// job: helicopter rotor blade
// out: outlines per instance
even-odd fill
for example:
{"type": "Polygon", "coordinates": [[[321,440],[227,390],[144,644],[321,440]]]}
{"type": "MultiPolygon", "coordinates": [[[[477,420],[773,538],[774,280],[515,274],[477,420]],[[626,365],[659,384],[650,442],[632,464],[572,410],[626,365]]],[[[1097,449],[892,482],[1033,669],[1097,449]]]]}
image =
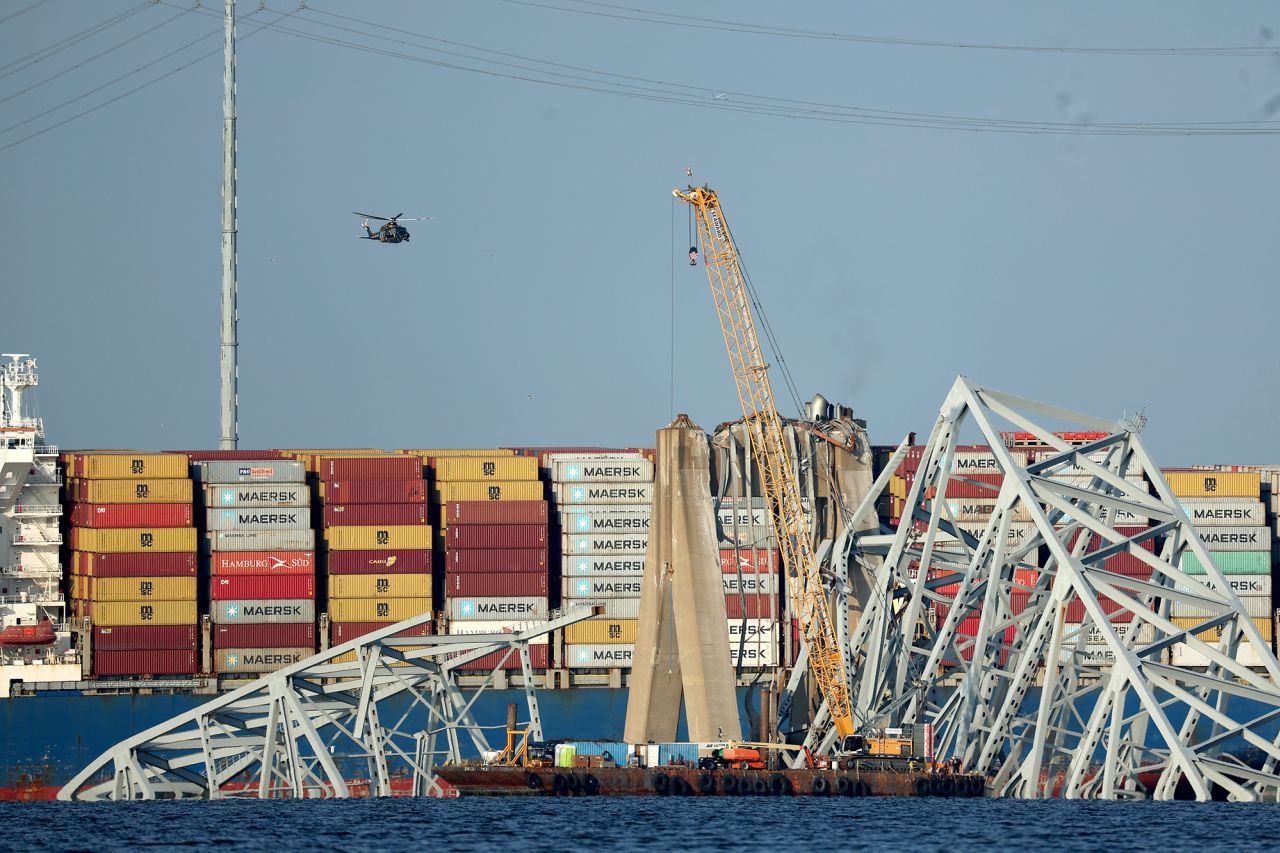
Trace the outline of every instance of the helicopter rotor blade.
{"type": "Polygon", "coordinates": [[[401,219],[398,221],[425,221],[433,219],[433,217],[418,217],[416,218],[409,218],[401,219]]]}
{"type": "Polygon", "coordinates": [[[403,212],[398,214],[390,218],[390,221],[395,221],[399,219],[403,216],[403,212]]]}
{"type": "Polygon", "coordinates": [[[353,212],[353,214],[364,217],[368,219],[373,219],[383,221],[391,221],[384,217],[377,216],[359,212],[353,212]]]}

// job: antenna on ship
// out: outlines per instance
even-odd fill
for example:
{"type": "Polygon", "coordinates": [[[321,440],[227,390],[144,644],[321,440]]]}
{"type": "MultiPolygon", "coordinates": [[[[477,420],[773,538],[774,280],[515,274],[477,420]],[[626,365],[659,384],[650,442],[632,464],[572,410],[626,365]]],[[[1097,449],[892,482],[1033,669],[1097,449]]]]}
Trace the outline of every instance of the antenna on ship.
{"type": "Polygon", "coordinates": [[[224,98],[222,216],[222,240],[221,247],[222,269],[220,370],[220,449],[235,450],[238,444],[238,385],[236,218],[236,128],[235,105],[235,0],[225,0],[224,15],[224,98]]]}

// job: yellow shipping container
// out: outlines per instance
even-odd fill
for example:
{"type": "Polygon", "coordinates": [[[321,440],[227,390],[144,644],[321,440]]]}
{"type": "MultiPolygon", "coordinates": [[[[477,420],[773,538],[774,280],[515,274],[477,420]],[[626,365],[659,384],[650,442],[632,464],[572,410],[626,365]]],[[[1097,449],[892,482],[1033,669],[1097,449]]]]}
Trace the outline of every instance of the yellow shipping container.
{"type": "Polygon", "coordinates": [[[1164,476],[1176,496],[1183,497],[1240,497],[1257,499],[1260,494],[1260,474],[1256,472],[1180,471],[1164,472],[1164,476]]]}
{"type": "Polygon", "coordinates": [[[73,453],[71,473],[75,476],[88,479],[177,479],[190,477],[189,462],[185,454],[143,453],[122,451],[109,453],[73,453]]]}
{"type": "Polygon", "coordinates": [[[433,497],[440,504],[456,501],[535,501],[544,499],[544,490],[541,481],[528,481],[453,482],[443,482],[433,489],[433,497]]]}
{"type": "Polygon", "coordinates": [[[462,481],[508,481],[537,480],[539,476],[538,461],[536,457],[448,457],[436,459],[435,474],[437,482],[462,481]]]}
{"type": "Polygon", "coordinates": [[[567,626],[564,630],[564,643],[569,644],[608,644],[612,643],[625,644],[635,643],[636,638],[638,619],[619,619],[593,618],[567,626]]]}
{"type": "Polygon", "coordinates": [[[515,455],[513,450],[500,448],[442,449],[438,448],[434,449],[425,448],[423,449],[396,449],[396,453],[401,454],[435,458],[442,457],[511,457],[515,455]]]}
{"type": "MultiPolygon", "coordinates": [[[[1271,619],[1265,618],[1253,618],[1253,622],[1267,643],[1273,643],[1273,624],[1271,619]]],[[[1174,617],[1170,619],[1178,628],[1191,628],[1204,621],[1205,617],[1174,617]]],[[[1221,627],[1200,632],[1195,636],[1206,642],[1216,643],[1221,637],[1221,627]]]]}
{"type": "Polygon", "coordinates": [[[198,546],[195,528],[138,528],[104,529],[76,528],[73,534],[73,545],[77,550],[102,553],[194,552],[198,546]]]}
{"type": "Polygon", "coordinates": [[[376,525],[374,526],[336,526],[325,529],[324,535],[330,550],[412,550],[417,549],[428,550],[432,548],[432,528],[427,525],[376,525]]]}
{"type": "Polygon", "coordinates": [[[890,478],[890,496],[896,498],[905,499],[907,492],[907,482],[905,478],[895,475],[890,478]]]}
{"type": "Polygon", "coordinates": [[[329,603],[329,615],[331,622],[396,622],[422,614],[431,612],[432,604],[430,596],[418,598],[341,598],[331,599],[329,603]]]}
{"type": "Polygon", "coordinates": [[[80,575],[72,575],[72,597],[98,602],[159,600],[164,601],[176,601],[195,600],[197,596],[196,578],[161,577],[93,578],[80,575]]]}
{"type": "Polygon", "coordinates": [[[151,601],[96,603],[91,606],[91,618],[93,625],[107,627],[159,625],[188,625],[197,623],[197,606],[194,600],[188,601],[151,601]]]}
{"type": "MultiPolygon", "coordinates": [[[[357,653],[354,650],[340,655],[332,659],[331,662],[336,663],[346,663],[355,662],[357,653]]],[[[423,646],[414,646],[396,645],[391,647],[400,651],[407,652],[417,650],[421,650],[423,646]]],[[[384,659],[384,663],[393,666],[406,666],[411,664],[399,662],[394,662],[384,659]]]]}
{"type": "Polygon", "coordinates": [[[431,574],[418,574],[370,575],[330,575],[329,580],[329,595],[331,599],[344,598],[397,598],[420,597],[430,598],[432,594],[431,574]]]}
{"type": "Polygon", "coordinates": [[[83,502],[108,504],[119,503],[191,503],[193,499],[193,487],[191,479],[145,480],[71,480],[68,491],[75,499],[83,502]]]}

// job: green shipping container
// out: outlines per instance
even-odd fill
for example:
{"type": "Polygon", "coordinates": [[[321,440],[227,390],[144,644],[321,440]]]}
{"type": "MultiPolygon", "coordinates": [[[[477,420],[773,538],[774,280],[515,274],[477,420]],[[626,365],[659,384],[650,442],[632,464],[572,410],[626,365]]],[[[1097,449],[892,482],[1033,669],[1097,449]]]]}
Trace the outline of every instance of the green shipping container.
{"type": "MultiPolygon", "coordinates": [[[[1211,551],[1210,555],[1220,570],[1226,575],[1269,575],[1271,571],[1270,551],[1251,551],[1233,552],[1211,551]]],[[[1205,570],[1194,553],[1186,552],[1182,560],[1181,569],[1189,575],[1205,575],[1205,570]]]]}

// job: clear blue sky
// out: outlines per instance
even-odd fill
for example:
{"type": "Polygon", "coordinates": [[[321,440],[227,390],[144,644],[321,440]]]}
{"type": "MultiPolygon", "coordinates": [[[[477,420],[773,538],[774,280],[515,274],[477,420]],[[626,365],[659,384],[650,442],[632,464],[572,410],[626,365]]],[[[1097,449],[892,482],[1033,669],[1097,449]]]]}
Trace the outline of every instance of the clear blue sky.
{"type": "MultiPolygon", "coordinates": [[[[1270,130],[1280,99],[1280,55],[977,49],[956,44],[1078,48],[1280,48],[1280,15],[1274,3],[813,3],[542,0],[348,3],[314,0],[270,30],[248,34],[298,7],[296,0],[243,0],[239,72],[241,446],[473,446],[546,443],[647,444],[672,413],[670,314],[675,284],[675,407],[708,428],[739,414],[704,274],[686,264],[686,213],[669,196],[689,165],[717,190],[800,390],[851,403],[881,444],[929,427],[954,376],[1109,417],[1146,406],[1149,444],[1163,463],[1277,461],[1279,300],[1273,273],[1280,136],[1045,134],[1054,125],[1239,123],[1270,130]],[[1031,123],[1034,133],[939,129],[937,119],[907,126],[804,120],[799,103],[1031,123]],[[422,216],[407,247],[359,242],[352,209],[422,216]],[[621,76],[688,85],[683,104],[528,82],[550,71],[586,79],[585,87],[661,88],[621,76]],[[738,24],[887,38],[887,42],[746,32],[738,24]],[[777,98],[783,117],[741,111],[753,95],[777,98]],[[665,12],[733,22],[654,23],[665,12]]],[[[1,0],[0,14],[0,250],[5,276],[0,345],[39,356],[44,384],[37,396],[52,439],[68,447],[211,447],[217,444],[221,88],[220,19],[161,3],[31,62],[17,60],[137,7],[135,0],[1,0]],[[20,140],[182,66],[159,82],[27,141],[20,140]]]]}

